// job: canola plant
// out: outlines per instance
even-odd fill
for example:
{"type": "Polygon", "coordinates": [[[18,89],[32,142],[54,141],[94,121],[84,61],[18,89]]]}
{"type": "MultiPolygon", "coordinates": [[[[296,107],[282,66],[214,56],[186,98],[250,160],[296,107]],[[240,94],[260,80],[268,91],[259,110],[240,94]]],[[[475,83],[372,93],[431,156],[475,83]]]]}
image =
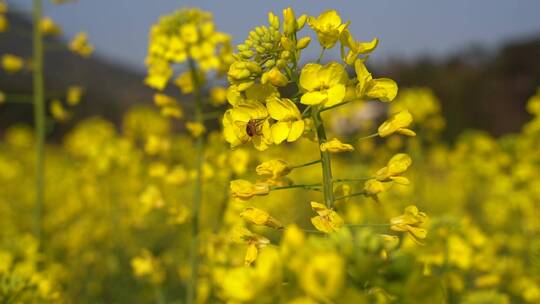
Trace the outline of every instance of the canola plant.
{"type": "MultiPolygon", "coordinates": [[[[536,217],[540,195],[540,157],[536,150],[540,143],[540,91],[526,103],[532,119],[519,133],[496,138],[479,131],[467,131],[451,145],[440,140],[445,124],[440,102],[429,88],[401,88],[392,79],[371,75],[367,65],[369,54],[375,51],[379,39],[363,42],[355,39],[348,26],[333,9],[316,16],[298,15],[289,7],[280,16],[269,12],[268,23],[249,32],[247,39],[233,50],[230,36],[217,30],[210,13],[195,9],[182,9],[160,18],[150,30],[145,84],[156,90],[153,107],[136,105],[126,112],[120,129],[98,116],[81,121],[57,144],[40,145],[40,133],[26,125],[15,125],[6,130],[0,141],[0,299],[5,303],[476,303],[536,303],[540,301],[540,226],[536,217]],[[320,56],[314,62],[301,59],[307,47],[320,48],[320,56]],[[330,49],[339,49],[339,61],[324,59],[330,49]],[[41,184],[28,177],[43,174],[41,184]]],[[[58,124],[71,118],[70,107],[84,101],[84,87],[75,84],[63,96],[43,101],[58,124]]],[[[36,66],[13,54],[2,54],[2,69],[9,73],[36,72],[36,66]]],[[[83,32],[74,38],[68,48],[87,58],[94,50],[83,32]]],[[[36,27],[40,34],[58,35],[62,30],[50,18],[43,18],[36,27]]],[[[0,1],[0,32],[9,30],[7,5],[0,1]]],[[[20,103],[20,97],[1,87],[0,103],[20,103]]]]}

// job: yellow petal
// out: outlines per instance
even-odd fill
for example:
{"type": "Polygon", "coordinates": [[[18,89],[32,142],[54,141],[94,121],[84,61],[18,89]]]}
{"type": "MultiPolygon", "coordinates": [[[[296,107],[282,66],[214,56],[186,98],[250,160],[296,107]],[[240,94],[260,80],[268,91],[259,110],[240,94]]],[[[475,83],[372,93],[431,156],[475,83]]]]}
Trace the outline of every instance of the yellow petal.
{"type": "Polygon", "coordinates": [[[366,94],[369,98],[378,99],[381,101],[386,102],[392,101],[396,96],[398,91],[398,87],[396,83],[392,79],[384,78],[374,79],[370,84],[366,92],[366,94]]]}
{"type": "Polygon", "coordinates": [[[291,142],[295,141],[303,134],[304,130],[305,124],[303,120],[300,120],[293,122],[287,139],[288,142],[291,142]]]}
{"type": "Polygon", "coordinates": [[[279,144],[285,140],[289,136],[290,128],[290,123],[288,122],[277,122],[271,126],[272,139],[275,144],[279,144]]]}
{"type": "Polygon", "coordinates": [[[248,266],[252,264],[257,258],[258,254],[258,250],[256,245],[254,244],[249,244],[246,251],[245,260],[245,265],[248,266]]]}
{"type": "Polygon", "coordinates": [[[326,101],[328,97],[328,95],[318,91],[313,91],[315,92],[309,92],[304,94],[301,98],[301,103],[307,105],[316,105],[326,101]]]}
{"type": "Polygon", "coordinates": [[[327,107],[335,105],[341,103],[345,97],[346,89],[345,85],[341,84],[339,84],[334,86],[327,90],[328,98],[328,99],[325,104],[327,107]]]}
{"type": "Polygon", "coordinates": [[[301,72],[300,79],[299,81],[302,88],[307,91],[311,91],[315,90],[320,87],[320,82],[318,78],[318,73],[322,67],[320,64],[319,64],[310,63],[305,65],[301,72]]]}

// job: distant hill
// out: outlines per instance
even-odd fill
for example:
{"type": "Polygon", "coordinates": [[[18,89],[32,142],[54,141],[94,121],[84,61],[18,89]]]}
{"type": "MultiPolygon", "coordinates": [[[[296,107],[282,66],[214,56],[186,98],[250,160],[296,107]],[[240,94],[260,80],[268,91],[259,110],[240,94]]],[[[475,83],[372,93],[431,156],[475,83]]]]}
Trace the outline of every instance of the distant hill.
{"type": "MultiPolygon", "coordinates": [[[[536,91],[536,87],[540,85],[540,36],[510,43],[498,50],[470,49],[441,60],[422,58],[410,61],[394,60],[387,64],[371,67],[380,74],[395,79],[401,87],[412,86],[427,86],[432,88],[437,96],[441,99],[448,124],[447,138],[452,139],[465,128],[477,128],[486,130],[496,135],[517,131],[529,117],[524,108],[526,100],[536,91]]],[[[59,40],[53,40],[57,46],[46,53],[46,87],[49,92],[60,92],[72,84],[80,84],[88,89],[83,103],[75,109],[75,122],[84,117],[100,115],[118,124],[124,111],[133,104],[150,104],[153,91],[143,85],[144,75],[95,56],[85,59],[71,53],[62,47],[58,48],[59,40]]],[[[0,54],[13,53],[27,58],[31,58],[31,25],[26,18],[10,14],[10,23],[16,31],[0,34],[0,54]]],[[[30,104],[20,105],[10,105],[0,106],[0,133],[8,126],[18,121],[32,122],[32,108],[30,104]]],[[[31,76],[29,72],[13,76],[4,74],[0,70],[0,90],[16,93],[31,93],[31,76]]],[[[69,129],[72,125],[68,124],[54,130],[57,136],[69,129]]]]}
{"type": "Polygon", "coordinates": [[[448,122],[447,136],[452,139],[465,128],[476,128],[486,130],[496,135],[517,131],[530,118],[525,109],[525,103],[535,92],[540,83],[540,36],[512,42],[497,50],[486,51],[479,48],[474,48],[455,55],[441,61],[431,60],[424,58],[409,62],[395,61],[379,69],[384,71],[383,75],[388,75],[397,81],[400,86],[427,86],[432,88],[443,104],[443,110],[448,122]]]}
{"type": "MultiPolygon", "coordinates": [[[[97,56],[92,56],[86,59],[70,52],[64,47],[65,43],[57,39],[48,39],[49,45],[46,55],[45,71],[46,77],[46,90],[53,94],[61,93],[70,85],[82,85],[87,89],[83,102],[74,109],[75,116],[73,122],[85,117],[99,115],[118,123],[122,114],[131,104],[151,103],[153,91],[143,85],[144,75],[107,61],[97,56]]],[[[6,33],[0,34],[0,54],[11,53],[27,58],[31,58],[31,23],[25,18],[10,13],[9,18],[11,30],[6,33]]],[[[30,72],[18,73],[14,75],[6,75],[0,68],[0,90],[14,94],[32,94],[32,76],[30,72]]],[[[32,123],[32,106],[28,104],[7,104],[0,106],[0,131],[15,122],[22,121],[32,123]]],[[[62,132],[70,128],[70,124],[56,128],[55,133],[62,132]]]]}

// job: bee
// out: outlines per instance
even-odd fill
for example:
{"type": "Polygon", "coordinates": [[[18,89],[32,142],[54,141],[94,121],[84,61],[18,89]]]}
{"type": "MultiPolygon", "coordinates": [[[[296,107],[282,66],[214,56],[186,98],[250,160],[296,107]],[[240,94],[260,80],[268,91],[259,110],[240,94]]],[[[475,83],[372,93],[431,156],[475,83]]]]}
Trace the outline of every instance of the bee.
{"type": "Polygon", "coordinates": [[[246,126],[246,132],[249,137],[252,137],[257,135],[261,132],[262,122],[265,120],[261,119],[252,119],[250,120],[249,120],[246,126]]]}

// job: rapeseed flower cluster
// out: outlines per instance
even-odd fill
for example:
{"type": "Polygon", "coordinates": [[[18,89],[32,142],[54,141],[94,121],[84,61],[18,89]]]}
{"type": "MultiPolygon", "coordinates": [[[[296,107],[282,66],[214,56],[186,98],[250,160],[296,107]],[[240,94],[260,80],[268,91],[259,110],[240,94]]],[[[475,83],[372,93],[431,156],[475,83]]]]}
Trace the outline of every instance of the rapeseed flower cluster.
{"type": "MultiPolygon", "coordinates": [[[[153,107],[135,106],[126,112],[120,127],[96,116],[77,123],[64,137],[45,146],[46,175],[41,237],[29,235],[35,224],[34,182],[27,176],[37,170],[34,149],[40,144],[31,128],[17,124],[2,132],[0,142],[0,221],[0,301],[10,303],[136,302],[261,303],[538,303],[540,299],[539,190],[540,89],[526,104],[532,118],[519,133],[494,138],[480,131],[468,131],[451,144],[440,141],[438,135],[444,128],[440,102],[429,88],[406,88],[397,93],[397,85],[388,78],[373,78],[367,67],[367,55],[377,47],[378,39],[367,42],[356,41],[337,11],[329,10],[318,16],[297,15],[288,7],[280,17],[269,14],[269,25],[255,28],[232,56],[227,40],[211,26],[210,14],[197,10],[182,10],[160,20],[152,32],[149,57],[155,56],[147,84],[157,89],[153,107]],[[174,80],[182,96],[155,86],[163,81],[155,70],[186,62],[172,70],[183,69],[174,80]],[[300,56],[312,39],[300,32],[311,28],[323,55],[319,60],[300,65],[300,56]],[[214,74],[209,71],[227,72],[229,87],[211,86],[214,74]],[[341,61],[324,62],[324,53],[335,46],[340,48],[341,61]],[[207,121],[220,117],[224,130],[218,131],[207,121]],[[177,133],[176,120],[189,117],[184,130],[177,133]],[[224,114],[208,111],[227,103],[230,107],[224,114]],[[200,50],[213,44],[212,51],[200,50]]],[[[75,84],[48,104],[49,112],[58,122],[72,117],[71,107],[84,100],[84,88],[75,84]]],[[[6,61],[13,72],[33,69],[26,59],[6,61]]],[[[0,93],[0,101],[10,102],[10,92],[0,93]]],[[[76,47],[85,54],[85,38],[76,47]]],[[[39,29],[54,28],[49,21],[39,29]]]]}

